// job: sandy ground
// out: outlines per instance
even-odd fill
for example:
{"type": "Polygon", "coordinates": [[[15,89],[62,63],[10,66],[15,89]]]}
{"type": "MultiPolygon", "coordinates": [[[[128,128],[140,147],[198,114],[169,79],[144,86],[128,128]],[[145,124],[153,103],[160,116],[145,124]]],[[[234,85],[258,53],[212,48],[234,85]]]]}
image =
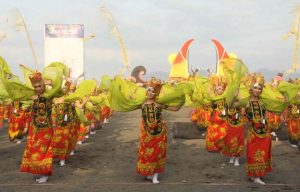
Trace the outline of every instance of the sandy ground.
{"type": "Polygon", "coordinates": [[[159,192],[168,191],[176,192],[189,191],[270,191],[274,192],[283,191],[300,191],[300,151],[289,146],[287,141],[281,141],[273,142],[273,172],[267,175],[264,180],[268,185],[262,186],[248,182],[245,170],[245,156],[241,160],[241,164],[238,168],[228,164],[228,159],[220,154],[214,153],[208,153],[205,149],[205,140],[201,139],[194,139],[190,140],[180,139],[174,139],[172,135],[173,122],[189,122],[188,109],[182,109],[178,112],[164,112],[164,118],[168,125],[168,142],[166,172],[160,175],[160,184],[153,184],[146,180],[135,172],[139,130],[140,110],[126,113],[115,113],[106,125],[84,144],[77,147],[76,154],[67,162],[67,166],[63,167],[58,167],[58,162],[54,162],[53,176],[49,180],[47,184],[37,185],[34,180],[34,175],[19,172],[22,155],[26,143],[18,144],[12,143],[8,141],[7,128],[5,127],[0,130],[0,191],[36,191],[40,192],[45,191],[110,191],[155,191],[159,192]]]}

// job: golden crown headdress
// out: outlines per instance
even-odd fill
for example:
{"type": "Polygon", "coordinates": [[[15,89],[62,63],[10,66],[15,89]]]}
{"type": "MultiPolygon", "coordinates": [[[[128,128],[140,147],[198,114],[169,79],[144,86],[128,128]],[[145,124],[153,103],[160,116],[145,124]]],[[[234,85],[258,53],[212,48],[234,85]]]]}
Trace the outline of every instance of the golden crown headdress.
{"type": "Polygon", "coordinates": [[[245,85],[245,87],[249,89],[251,87],[252,83],[252,75],[250,73],[246,73],[244,77],[242,78],[241,83],[245,85]]]}
{"type": "Polygon", "coordinates": [[[263,87],[265,82],[264,77],[263,75],[262,77],[262,75],[258,73],[254,73],[252,76],[252,87],[256,85],[258,85],[262,87],[263,87]]]}
{"type": "Polygon", "coordinates": [[[217,76],[218,75],[212,75],[211,77],[210,75],[210,80],[212,84],[214,87],[221,86],[225,88],[227,85],[227,78],[225,76],[221,75],[217,76]]]}
{"type": "Polygon", "coordinates": [[[147,87],[151,87],[155,89],[153,90],[155,90],[157,94],[159,93],[162,87],[163,83],[162,84],[161,80],[154,78],[156,77],[151,77],[150,81],[147,82],[147,87]]]}
{"type": "Polygon", "coordinates": [[[29,77],[30,80],[32,85],[34,85],[34,84],[42,82],[43,84],[43,80],[42,75],[40,72],[36,71],[37,72],[32,73],[29,77]]]}

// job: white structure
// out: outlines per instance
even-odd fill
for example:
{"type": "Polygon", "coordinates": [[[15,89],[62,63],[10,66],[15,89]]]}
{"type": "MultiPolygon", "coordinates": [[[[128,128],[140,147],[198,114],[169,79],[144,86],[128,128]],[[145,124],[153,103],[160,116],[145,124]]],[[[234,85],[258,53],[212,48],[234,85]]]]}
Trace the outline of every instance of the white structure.
{"type": "Polygon", "coordinates": [[[68,66],[68,67],[72,69],[71,77],[76,78],[80,77],[80,79],[84,79],[84,52],[83,48],[84,34],[84,25],[80,24],[46,24],[45,27],[45,45],[44,43],[45,49],[45,66],[46,66],[53,62],[61,62],[68,66]]]}

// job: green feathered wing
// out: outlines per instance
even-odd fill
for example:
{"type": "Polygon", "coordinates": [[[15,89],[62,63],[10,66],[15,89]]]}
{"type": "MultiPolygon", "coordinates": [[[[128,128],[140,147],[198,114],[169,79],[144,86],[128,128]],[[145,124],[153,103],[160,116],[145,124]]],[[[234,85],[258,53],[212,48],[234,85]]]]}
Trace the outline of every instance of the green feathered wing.
{"type": "Polygon", "coordinates": [[[20,68],[23,73],[23,76],[25,81],[25,85],[28,87],[34,88],[33,87],[29,78],[29,77],[33,72],[34,74],[34,70],[31,69],[23,65],[20,65],[20,68]]]}
{"type": "Polygon", "coordinates": [[[0,56],[0,78],[5,78],[6,73],[7,74],[11,75],[12,74],[11,70],[9,66],[6,62],[3,57],[0,56]]]}
{"type": "Polygon", "coordinates": [[[288,102],[292,104],[300,104],[300,96],[298,96],[298,94],[300,91],[300,85],[294,84],[284,81],[280,83],[277,89],[278,91],[287,96],[288,102]]]}
{"type": "Polygon", "coordinates": [[[19,100],[21,101],[28,100],[35,94],[34,89],[27,86],[20,81],[15,79],[11,79],[7,80],[8,79],[2,79],[3,85],[4,85],[10,99],[15,100],[19,100]]]}
{"type": "Polygon", "coordinates": [[[64,78],[64,76],[68,75],[68,72],[69,68],[62,63],[58,62],[54,62],[44,68],[42,75],[45,81],[46,80],[51,80],[52,83],[51,88],[47,88],[45,93],[45,97],[49,98],[58,97],[62,95],[63,95],[63,91],[62,86],[64,78]]]}
{"type": "Polygon", "coordinates": [[[231,104],[234,98],[235,92],[237,92],[240,87],[241,81],[242,79],[245,75],[248,70],[247,68],[241,60],[232,58],[225,58],[220,60],[220,64],[223,66],[223,70],[225,75],[226,76],[228,81],[227,86],[225,93],[225,97],[226,101],[227,104],[231,104]]]}
{"type": "Polygon", "coordinates": [[[146,89],[137,85],[134,83],[125,79],[121,76],[116,76],[112,81],[110,102],[111,108],[115,111],[119,111],[123,112],[132,111],[140,107],[147,98],[146,95],[146,89]]]}
{"type": "Polygon", "coordinates": [[[276,113],[280,113],[284,111],[284,110],[288,105],[288,103],[284,96],[275,88],[273,88],[270,84],[266,84],[261,95],[261,100],[264,104],[267,110],[276,113]]]}
{"type": "Polygon", "coordinates": [[[193,86],[191,83],[185,82],[183,82],[176,85],[166,84],[165,83],[162,87],[159,95],[156,101],[157,103],[164,104],[170,106],[182,106],[186,101],[186,97],[188,97],[190,96],[192,92],[193,86]]]}
{"type": "Polygon", "coordinates": [[[84,80],[80,82],[77,89],[76,88],[75,92],[70,94],[71,95],[64,96],[64,101],[67,102],[73,102],[77,100],[83,99],[84,97],[92,95],[95,90],[97,87],[97,82],[94,80],[84,80]]]}

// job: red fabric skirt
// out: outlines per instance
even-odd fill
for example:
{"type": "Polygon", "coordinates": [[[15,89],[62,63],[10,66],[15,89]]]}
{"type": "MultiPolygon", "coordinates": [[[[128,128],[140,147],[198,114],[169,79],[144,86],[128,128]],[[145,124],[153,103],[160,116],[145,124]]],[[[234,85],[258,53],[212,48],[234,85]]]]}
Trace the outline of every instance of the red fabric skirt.
{"type": "Polygon", "coordinates": [[[280,119],[280,115],[270,112],[268,112],[267,115],[268,122],[268,126],[274,131],[279,129],[281,121],[280,119]]]}
{"type": "Polygon", "coordinates": [[[206,147],[207,151],[212,152],[217,152],[221,151],[224,145],[224,137],[226,136],[227,128],[227,121],[224,119],[220,118],[221,111],[216,111],[213,115],[211,124],[209,125],[207,129],[206,140],[206,147]]]}
{"type": "Polygon", "coordinates": [[[268,132],[266,135],[262,136],[259,135],[254,132],[252,127],[249,127],[247,139],[246,151],[247,161],[246,167],[247,173],[248,176],[253,177],[261,177],[265,176],[267,172],[271,172],[272,170],[271,148],[272,148],[271,144],[272,144],[271,136],[268,132]]]}
{"type": "Polygon", "coordinates": [[[52,142],[53,142],[52,145],[53,158],[55,159],[64,160],[69,158],[69,154],[70,136],[70,131],[71,127],[70,124],[66,126],[58,126],[55,128],[53,137],[52,142]]]}
{"type": "Polygon", "coordinates": [[[164,171],[164,169],[166,158],[166,144],[167,140],[166,131],[166,126],[163,122],[162,127],[163,130],[157,135],[152,135],[148,133],[145,129],[145,124],[142,120],[141,126],[140,139],[140,144],[138,149],[137,172],[138,173],[144,176],[149,176],[154,174],[155,173],[160,173],[164,171]]]}
{"type": "Polygon", "coordinates": [[[70,152],[75,149],[77,140],[78,139],[78,135],[79,131],[78,131],[80,127],[80,122],[77,118],[75,121],[70,124],[72,124],[70,128],[71,128],[70,131],[70,137],[69,152],[70,152]]]}
{"type": "Polygon", "coordinates": [[[290,117],[292,118],[288,118],[287,123],[288,133],[290,140],[294,142],[298,142],[300,139],[300,118],[294,118],[290,117]]]}
{"type": "Polygon", "coordinates": [[[24,111],[20,111],[18,116],[12,113],[9,117],[8,127],[9,137],[10,141],[12,141],[17,138],[21,138],[23,137],[23,133],[25,126],[25,113],[24,111]]]}
{"type": "Polygon", "coordinates": [[[205,128],[209,126],[211,121],[211,112],[210,110],[200,109],[199,116],[197,123],[197,125],[202,126],[200,127],[205,127],[205,128]]]}
{"type": "Polygon", "coordinates": [[[30,127],[31,131],[29,132],[31,133],[28,137],[21,165],[21,172],[26,172],[34,174],[52,175],[52,142],[53,130],[51,126],[50,126],[46,128],[38,128],[30,127]]]}
{"type": "Polygon", "coordinates": [[[227,125],[227,133],[224,139],[224,146],[221,153],[229,157],[239,157],[243,155],[244,151],[244,128],[243,123],[241,123],[237,125],[233,125],[229,123],[227,125]]]}
{"type": "Polygon", "coordinates": [[[85,139],[86,133],[87,131],[85,130],[87,130],[85,126],[81,123],[80,124],[78,130],[77,128],[78,134],[77,132],[78,137],[77,140],[80,141],[84,141],[85,139]]]}

